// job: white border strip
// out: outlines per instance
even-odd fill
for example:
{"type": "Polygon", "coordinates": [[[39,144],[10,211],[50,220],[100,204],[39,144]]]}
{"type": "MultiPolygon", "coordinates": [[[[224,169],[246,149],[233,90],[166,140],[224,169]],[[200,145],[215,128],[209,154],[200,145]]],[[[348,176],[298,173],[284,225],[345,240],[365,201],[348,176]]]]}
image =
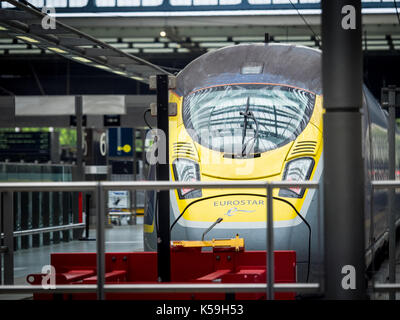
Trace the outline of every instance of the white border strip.
{"type": "MultiPolygon", "coordinates": [[[[169,11],[135,12],[110,12],[88,13],[57,13],[53,16],[62,18],[63,17],[88,17],[92,18],[109,17],[183,17],[204,16],[208,17],[229,16],[267,16],[298,15],[297,10],[244,10],[224,11],[175,11],[167,12],[169,11]]],[[[366,8],[362,9],[362,14],[396,14],[395,8],[366,8]]],[[[298,10],[303,15],[321,15],[321,9],[310,9],[308,10],[298,10]]]]}

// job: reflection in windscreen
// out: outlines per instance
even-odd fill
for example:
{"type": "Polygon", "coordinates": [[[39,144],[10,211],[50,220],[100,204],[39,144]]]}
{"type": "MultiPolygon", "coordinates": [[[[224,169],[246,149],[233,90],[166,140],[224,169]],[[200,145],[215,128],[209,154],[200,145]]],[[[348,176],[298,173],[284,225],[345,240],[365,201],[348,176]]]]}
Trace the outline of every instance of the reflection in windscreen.
{"type": "Polygon", "coordinates": [[[284,86],[257,84],[246,84],[244,85],[227,85],[208,88],[196,91],[185,97],[183,111],[183,119],[185,126],[195,141],[211,149],[228,153],[236,153],[232,150],[244,150],[248,145],[252,145],[252,152],[257,153],[265,152],[286,144],[296,138],[306,126],[312,114],[315,98],[314,94],[298,89],[284,86]]]}

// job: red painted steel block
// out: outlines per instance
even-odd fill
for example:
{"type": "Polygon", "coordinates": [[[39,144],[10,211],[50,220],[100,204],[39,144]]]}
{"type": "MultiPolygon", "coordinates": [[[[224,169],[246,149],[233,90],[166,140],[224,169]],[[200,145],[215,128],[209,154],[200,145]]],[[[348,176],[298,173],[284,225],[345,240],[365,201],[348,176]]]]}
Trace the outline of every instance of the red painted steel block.
{"type": "MultiPolygon", "coordinates": [[[[171,251],[171,283],[266,283],[266,251],[236,251],[231,248],[215,248],[211,251],[205,251],[200,248],[185,248],[173,247],[171,251]]],[[[133,252],[129,253],[105,253],[106,265],[105,280],[107,284],[134,284],[157,283],[157,252],[133,252]]],[[[96,271],[96,253],[53,253],[51,257],[51,263],[56,269],[56,284],[95,284],[97,280],[96,271]]],[[[106,299],[162,300],[204,300],[225,299],[226,295],[221,293],[106,293],[106,299]]],[[[296,283],[296,253],[292,251],[274,251],[275,265],[275,283],[296,283]]],[[[266,299],[266,293],[249,293],[236,293],[234,298],[238,300],[257,299],[266,299]]],[[[96,294],[75,293],[61,295],[65,299],[96,299],[96,294]]],[[[29,283],[40,286],[43,275],[39,274],[28,275],[29,283]]],[[[277,293],[275,299],[294,299],[295,293],[277,293]]],[[[34,299],[54,299],[52,294],[35,294],[34,299]]]]}

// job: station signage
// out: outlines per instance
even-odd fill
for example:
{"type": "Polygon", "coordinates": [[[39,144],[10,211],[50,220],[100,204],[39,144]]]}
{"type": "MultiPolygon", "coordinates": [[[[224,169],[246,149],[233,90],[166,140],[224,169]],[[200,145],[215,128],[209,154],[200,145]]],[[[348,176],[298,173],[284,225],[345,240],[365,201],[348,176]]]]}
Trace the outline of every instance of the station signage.
{"type": "Polygon", "coordinates": [[[102,129],[86,128],[83,135],[83,154],[86,165],[104,165],[108,162],[106,160],[107,152],[107,135],[106,130],[102,129]]]}
{"type": "Polygon", "coordinates": [[[133,157],[133,132],[132,128],[108,128],[108,135],[109,157],[133,157]]]}
{"type": "MultiPolygon", "coordinates": [[[[41,8],[45,6],[56,9],[56,16],[111,16],[123,13],[123,16],[147,16],[172,15],[176,16],[183,15],[189,15],[189,11],[196,15],[209,15],[211,11],[220,14],[224,12],[228,15],[264,14],[266,15],[293,14],[297,14],[296,10],[300,10],[304,13],[313,14],[320,14],[320,0],[209,0],[29,0],[29,2],[37,7],[41,8]]],[[[396,8],[393,0],[362,0],[362,4],[364,12],[373,13],[396,13],[396,8]]],[[[10,4],[6,2],[0,2],[3,8],[10,7],[10,4]]]]}
{"type": "Polygon", "coordinates": [[[50,160],[51,154],[51,138],[49,132],[0,132],[0,161],[4,161],[8,159],[9,161],[18,162],[22,160],[29,162],[32,161],[46,162],[50,160]]]}
{"type": "Polygon", "coordinates": [[[129,209],[130,207],[130,198],[129,191],[109,191],[108,194],[108,208],[113,209],[129,209]]]}

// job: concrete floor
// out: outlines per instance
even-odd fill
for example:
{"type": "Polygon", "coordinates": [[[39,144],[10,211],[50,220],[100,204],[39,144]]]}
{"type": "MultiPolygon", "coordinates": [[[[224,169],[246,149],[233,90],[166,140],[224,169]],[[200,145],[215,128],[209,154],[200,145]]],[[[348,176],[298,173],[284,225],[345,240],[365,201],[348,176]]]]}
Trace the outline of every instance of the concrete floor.
{"type": "MultiPolygon", "coordinates": [[[[40,273],[43,266],[50,264],[50,254],[60,252],[96,252],[96,241],[73,241],[69,242],[63,242],[51,245],[21,250],[16,251],[14,255],[14,281],[16,285],[27,285],[26,276],[32,273],[40,273]]],[[[138,216],[136,225],[130,225],[124,224],[120,226],[114,226],[105,230],[106,242],[106,252],[132,252],[143,251],[143,218],[138,216]]],[[[0,300],[29,299],[32,295],[0,295],[0,300]]],[[[96,229],[91,229],[89,234],[91,238],[95,238],[96,233],[96,229]]]]}
{"type": "MultiPolygon", "coordinates": [[[[50,261],[50,254],[57,252],[96,252],[96,241],[71,241],[73,242],[62,243],[41,247],[15,251],[14,259],[15,285],[27,285],[26,276],[31,273],[39,273],[44,265],[48,265],[50,261]]],[[[137,225],[129,225],[125,224],[121,226],[116,226],[106,230],[106,252],[132,252],[143,251],[143,218],[138,217],[137,225]]],[[[386,283],[388,275],[388,261],[386,260],[381,265],[378,271],[376,271],[374,278],[375,282],[386,283]]],[[[0,295],[0,300],[31,299],[32,295],[0,295]]],[[[396,276],[396,282],[400,282],[400,243],[397,243],[396,276]]],[[[374,293],[370,292],[370,298],[376,300],[388,300],[388,294],[384,293],[374,293]]],[[[90,235],[93,239],[96,233],[94,229],[90,229],[90,235]]],[[[400,301],[400,293],[397,292],[396,299],[400,301]]],[[[373,283],[370,280],[370,285],[373,283]]]]}
{"type": "MultiPolygon", "coordinates": [[[[369,285],[372,286],[372,282],[379,283],[389,283],[388,276],[389,278],[389,262],[386,258],[379,267],[379,270],[375,272],[373,279],[369,280],[369,285]]],[[[396,246],[396,283],[400,283],[400,241],[397,241],[396,246]]],[[[389,294],[387,293],[373,293],[370,295],[372,300],[388,300],[389,298],[389,294]]],[[[400,292],[396,292],[396,300],[400,300],[400,292]]]]}

